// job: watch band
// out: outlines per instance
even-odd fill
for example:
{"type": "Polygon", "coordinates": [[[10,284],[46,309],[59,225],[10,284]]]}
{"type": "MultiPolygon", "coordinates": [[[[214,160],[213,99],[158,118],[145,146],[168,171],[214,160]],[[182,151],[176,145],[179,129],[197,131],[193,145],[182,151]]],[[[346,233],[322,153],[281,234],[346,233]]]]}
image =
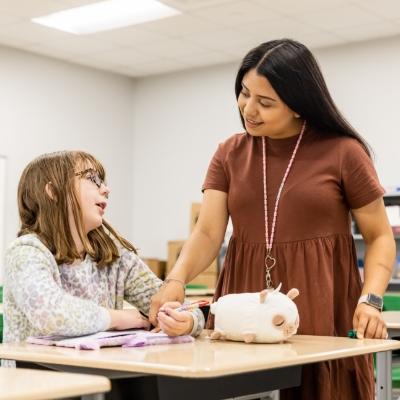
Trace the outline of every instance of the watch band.
{"type": "Polygon", "coordinates": [[[363,303],[365,303],[379,310],[380,311],[382,311],[383,307],[383,298],[380,296],[376,295],[372,293],[368,293],[368,294],[363,295],[359,298],[358,303],[358,304],[363,303]]]}

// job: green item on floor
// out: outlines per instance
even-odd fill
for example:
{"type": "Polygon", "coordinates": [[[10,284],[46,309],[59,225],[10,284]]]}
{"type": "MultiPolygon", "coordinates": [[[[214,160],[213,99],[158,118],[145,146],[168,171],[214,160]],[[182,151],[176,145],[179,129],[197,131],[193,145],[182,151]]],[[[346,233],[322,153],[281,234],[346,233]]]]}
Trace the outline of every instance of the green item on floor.
{"type": "Polygon", "coordinates": [[[206,289],[208,288],[207,285],[197,284],[187,284],[186,287],[188,289],[206,289]]]}
{"type": "Polygon", "coordinates": [[[392,387],[395,388],[400,388],[400,367],[393,367],[392,370],[392,387]]]}

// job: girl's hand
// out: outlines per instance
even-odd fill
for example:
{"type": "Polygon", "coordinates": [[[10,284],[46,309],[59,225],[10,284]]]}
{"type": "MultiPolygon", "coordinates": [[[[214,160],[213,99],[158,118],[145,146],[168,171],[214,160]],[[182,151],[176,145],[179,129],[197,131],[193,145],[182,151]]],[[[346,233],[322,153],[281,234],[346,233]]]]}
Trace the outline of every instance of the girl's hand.
{"type": "Polygon", "coordinates": [[[388,336],[385,322],[384,321],[381,312],[373,307],[364,303],[360,303],[356,308],[353,318],[353,329],[357,331],[357,337],[360,339],[367,338],[386,339],[388,336]]]}
{"type": "Polygon", "coordinates": [[[162,331],[170,336],[176,336],[188,334],[192,331],[194,322],[191,312],[185,311],[175,311],[174,309],[182,305],[178,302],[166,302],[160,309],[157,315],[158,322],[158,326],[162,329],[162,331]]]}
{"type": "Polygon", "coordinates": [[[111,323],[109,329],[120,330],[124,330],[137,328],[148,329],[150,328],[150,322],[144,317],[140,313],[137,309],[125,309],[123,310],[108,310],[110,314],[111,319],[111,323]]]}
{"type": "Polygon", "coordinates": [[[161,306],[168,302],[178,301],[179,302],[183,302],[185,294],[182,283],[172,280],[167,283],[164,283],[156,294],[152,297],[150,309],[149,314],[149,320],[153,326],[158,326],[158,313],[161,306]]]}

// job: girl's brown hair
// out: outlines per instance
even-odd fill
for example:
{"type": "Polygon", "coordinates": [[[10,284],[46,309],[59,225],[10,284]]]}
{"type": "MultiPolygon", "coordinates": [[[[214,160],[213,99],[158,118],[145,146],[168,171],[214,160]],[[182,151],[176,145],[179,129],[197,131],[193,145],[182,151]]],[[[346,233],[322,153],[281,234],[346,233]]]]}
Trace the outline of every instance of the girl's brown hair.
{"type": "Polygon", "coordinates": [[[115,239],[126,249],[136,252],[134,246],[128,241],[122,237],[103,219],[102,225],[86,234],[83,229],[83,222],[82,213],[75,187],[74,180],[78,167],[93,168],[98,173],[100,178],[104,181],[105,173],[103,166],[94,156],[82,151],[62,151],[42,155],[28,164],[24,170],[20,179],[18,189],[18,203],[21,226],[17,236],[31,233],[35,233],[55,257],[57,264],[72,263],[81,256],[76,248],[69,225],[68,210],[71,209],[77,230],[85,250],[101,267],[111,265],[119,256],[119,251],[115,239]]]}

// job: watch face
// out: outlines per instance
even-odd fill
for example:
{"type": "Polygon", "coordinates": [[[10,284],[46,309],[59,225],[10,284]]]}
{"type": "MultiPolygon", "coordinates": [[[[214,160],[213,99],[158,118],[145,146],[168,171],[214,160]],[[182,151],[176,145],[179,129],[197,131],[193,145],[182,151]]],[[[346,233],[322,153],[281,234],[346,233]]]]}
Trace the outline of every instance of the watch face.
{"type": "Polygon", "coordinates": [[[383,300],[381,297],[370,293],[371,294],[368,294],[367,302],[374,306],[375,307],[381,309],[383,305],[383,300]]]}

